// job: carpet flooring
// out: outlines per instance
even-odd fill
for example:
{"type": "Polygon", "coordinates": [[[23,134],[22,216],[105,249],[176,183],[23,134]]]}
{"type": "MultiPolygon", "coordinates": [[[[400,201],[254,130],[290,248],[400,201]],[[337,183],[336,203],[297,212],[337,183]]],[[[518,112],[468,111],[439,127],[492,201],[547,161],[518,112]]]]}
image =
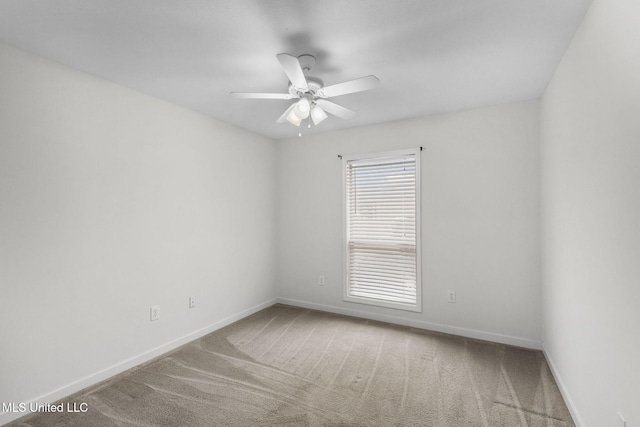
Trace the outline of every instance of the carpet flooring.
{"type": "Polygon", "coordinates": [[[77,407],[86,402],[85,413],[36,413],[10,423],[11,427],[70,426],[342,426],[526,427],[568,427],[574,425],[541,352],[383,323],[277,304],[192,342],[157,359],[83,391],[62,401],[77,407]]]}

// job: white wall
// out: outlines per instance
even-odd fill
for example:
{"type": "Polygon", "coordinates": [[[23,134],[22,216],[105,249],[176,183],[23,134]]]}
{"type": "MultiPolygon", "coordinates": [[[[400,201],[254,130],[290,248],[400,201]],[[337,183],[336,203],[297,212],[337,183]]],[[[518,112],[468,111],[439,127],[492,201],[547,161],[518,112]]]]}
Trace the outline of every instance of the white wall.
{"type": "Polygon", "coordinates": [[[640,3],[636,0],[594,0],[541,101],[543,272],[543,336],[544,346],[577,417],[583,426],[622,426],[616,414],[619,410],[626,419],[628,427],[640,425],[640,264],[640,3]]]}
{"type": "MultiPolygon", "coordinates": [[[[28,402],[34,399],[49,401],[156,354],[207,330],[275,300],[275,142],[271,140],[0,44],[0,402],[28,402]],[[161,305],[161,320],[151,323],[149,317],[150,305],[161,305]],[[187,309],[189,295],[197,296],[197,309],[187,309]]],[[[17,415],[3,413],[0,424],[17,415]]]]}
{"type": "Polygon", "coordinates": [[[539,186],[538,101],[513,104],[403,121],[280,141],[278,147],[278,283],[281,300],[289,303],[419,326],[442,331],[536,348],[540,346],[539,186]],[[410,313],[342,301],[343,248],[342,223],[342,169],[338,154],[367,153],[422,145],[422,251],[423,313],[410,313]],[[447,303],[447,289],[456,290],[458,303],[447,303]],[[326,285],[322,287],[317,284],[319,274],[326,275],[326,285]]]}

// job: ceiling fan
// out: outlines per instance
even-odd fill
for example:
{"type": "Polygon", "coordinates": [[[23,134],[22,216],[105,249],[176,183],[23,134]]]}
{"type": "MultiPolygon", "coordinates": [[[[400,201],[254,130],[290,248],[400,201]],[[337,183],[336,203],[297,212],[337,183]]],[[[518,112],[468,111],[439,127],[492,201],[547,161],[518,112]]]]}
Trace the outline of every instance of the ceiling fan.
{"type": "Polygon", "coordinates": [[[247,93],[233,92],[229,94],[233,97],[244,99],[280,99],[284,100],[297,99],[275,122],[281,123],[287,121],[294,125],[299,127],[304,119],[309,118],[309,128],[312,120],[315,126],[326,119],[328,113],[343,119],[348,119],[354,116],[355,112],[328,100],[329,98],[359,92],[376,88],[379,83],[379,79],[372,75],[328,86],[324,86],[322,79],[306,75],[317,61],[314,56],[306,54],[296,57],[282,53],[276,56],[290,81],[288,88],[288,93],[247,93]]]}

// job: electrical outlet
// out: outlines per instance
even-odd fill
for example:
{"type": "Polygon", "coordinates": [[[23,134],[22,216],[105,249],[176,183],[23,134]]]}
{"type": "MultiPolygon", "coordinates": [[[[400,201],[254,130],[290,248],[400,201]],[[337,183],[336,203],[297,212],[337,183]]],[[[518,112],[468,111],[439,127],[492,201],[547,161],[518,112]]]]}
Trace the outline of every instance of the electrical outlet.
{"type": "Polygon", "coordinates": [[[150,320],[153,321],[158,320],[160,317],[160,306],[158,305],[154,306],[152,306],[150,310],[150,320]]]}
{"type": "Polygon", "coordinates": [[[325,285],[325,277],[324,275],[320,275],[318,278],[318,285],[323,286],[325,285]]]}
{"type": "Polygon", "coordinates": [[[194,308],[196,305],[195,296],[190,296],[189,299],[189,308],[194,308]]]}
{"type": "Polygon", "coordinates": [[[448,296],[448,303],[456,303],[456,292],[451,290],[447,292],[448,296]]]}

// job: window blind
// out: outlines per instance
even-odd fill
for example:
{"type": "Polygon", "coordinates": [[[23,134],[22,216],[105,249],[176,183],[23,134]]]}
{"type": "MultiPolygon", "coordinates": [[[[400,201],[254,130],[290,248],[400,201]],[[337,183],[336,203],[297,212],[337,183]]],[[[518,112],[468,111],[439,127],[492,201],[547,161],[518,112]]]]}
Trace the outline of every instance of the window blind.
{"type": "Polygon", "coordinates": [[[406,155],[346,161],[345,179],[346,207],[347,258],[346,299],[352,298],[369,300],[416,307],[418,302],[417,239],[417,219],[416,215],[418,203],[417,178],[417,155],[406,155]]]}

